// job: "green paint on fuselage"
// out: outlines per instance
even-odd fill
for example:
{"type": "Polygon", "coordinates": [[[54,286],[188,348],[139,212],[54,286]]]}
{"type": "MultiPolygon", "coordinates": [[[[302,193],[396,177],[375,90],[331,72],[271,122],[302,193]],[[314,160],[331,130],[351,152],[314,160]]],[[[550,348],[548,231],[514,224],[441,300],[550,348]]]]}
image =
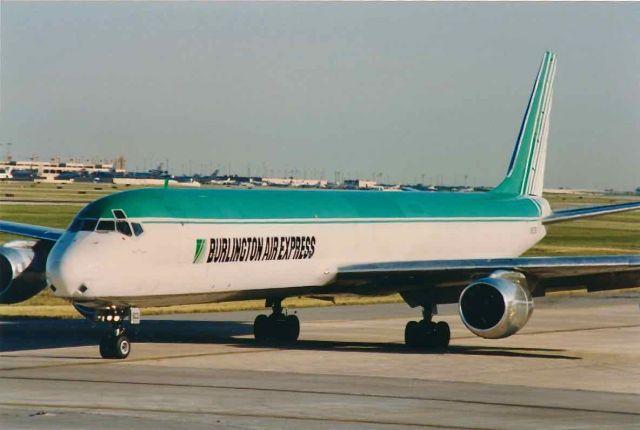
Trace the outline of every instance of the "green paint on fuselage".
{"type": "Polygon", "coordinates": [[[77,216],[81,218],[113,218],[112,209],[123,209],[129,218],[171,218],[201,220],[258,220],[303,219],[313,220],[332,219],[356,220],[363,218],[385,219],[404,218],[534,218],[541,216],[538,204],[530,198],[491,193],[403,192],[312,190],[272,189],[267,190],[146,188],[115,193],[88,204],[77,216]]]}

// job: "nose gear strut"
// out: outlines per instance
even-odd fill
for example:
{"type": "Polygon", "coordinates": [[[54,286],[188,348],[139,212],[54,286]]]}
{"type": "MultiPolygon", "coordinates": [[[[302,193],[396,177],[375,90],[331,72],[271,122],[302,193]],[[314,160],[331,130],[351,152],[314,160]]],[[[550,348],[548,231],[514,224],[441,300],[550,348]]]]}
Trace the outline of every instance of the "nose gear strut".
{"type": "Polygon", "coordinates": [[[105,322],[110,324],[110,327],[100,340],[99,348],[102,358],[111,359],[123,359],[127,358],[131,350],[131,342],[128,336],[124,323],[125,320],[130,320],[131,324],[140,324],[140,312],[138,308],[127,308],[109,307],[107,308],[98,309],[93,313],[83,313],[84,316],[98,322],[105,322]]]}

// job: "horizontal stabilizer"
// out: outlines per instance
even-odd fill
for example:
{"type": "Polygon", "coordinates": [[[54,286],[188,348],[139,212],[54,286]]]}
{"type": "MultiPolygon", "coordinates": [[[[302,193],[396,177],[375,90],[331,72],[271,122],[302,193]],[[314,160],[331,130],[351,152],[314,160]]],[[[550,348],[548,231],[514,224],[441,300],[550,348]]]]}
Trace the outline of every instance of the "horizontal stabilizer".
{"type": "Polygon", "coordinates": [[[567,221],[616,213],[634,210],[640,210],[640,202],[630,202],[628,203],[576,208],[554,211],[551,215],[543,219],[543,223],[547,224],[567,221]]]}

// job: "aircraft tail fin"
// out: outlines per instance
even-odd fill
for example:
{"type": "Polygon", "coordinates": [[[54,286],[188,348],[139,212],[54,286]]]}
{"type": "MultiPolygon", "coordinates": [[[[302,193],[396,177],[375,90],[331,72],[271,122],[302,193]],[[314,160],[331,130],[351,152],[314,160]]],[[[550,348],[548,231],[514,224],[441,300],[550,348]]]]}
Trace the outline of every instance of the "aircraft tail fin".
{"type": "Polygon", "coordinates": [[[553,89],[553,83],[556,67],[556,55],[547,51],[544,56],[532,90],[506,176],[502,182],[495,188],[493,192],[516,195],[529,195],[542,196],[550,115],[552,103],[553,89]]]}

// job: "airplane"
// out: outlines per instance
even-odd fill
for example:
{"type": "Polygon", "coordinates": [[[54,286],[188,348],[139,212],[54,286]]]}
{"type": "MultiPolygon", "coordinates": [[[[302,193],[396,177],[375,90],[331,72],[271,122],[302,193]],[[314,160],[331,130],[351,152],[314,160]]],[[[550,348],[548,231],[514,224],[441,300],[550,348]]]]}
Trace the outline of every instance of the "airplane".
{"type": "Polygon", "coordinates": [[[434,321],[438,304],[457,303],[462,323],[475,335],[491,339],[512,336],[528,322],[534,307],[533,298],[555,290],[585,289],[592,291],[640,286],[640,255],[533,257],[519,257],[543,238],[548,224],[639,209],[639,202],[552,211],[542,194],[556,56],[546,51],[536,77],[505,178],[491,192],[437,192],[380,193],[375,191],[198,189],[148,188],[119,192],[99,199],[82,208],[65,230],[0,220],[0,231],[36,239],[9,243],[0,248],[0,303],[22,302],[48,286],[56,296],[69,300],[82,315],[109,328],[100,341],[101,357],[121,360],[130,354],[129,324],[140,323],[140,307],[261,299],[272,314],[256,316],[253,333],[258,342],[295,342],[299,336],[300,324],[298,316],[284,312],[282,302],[287,297],[399,294],[410,307],[422,307],[422,320],[407,322],[404,341],[411,348],[446,348],[451,340],[448,323],[434,321]]]}

